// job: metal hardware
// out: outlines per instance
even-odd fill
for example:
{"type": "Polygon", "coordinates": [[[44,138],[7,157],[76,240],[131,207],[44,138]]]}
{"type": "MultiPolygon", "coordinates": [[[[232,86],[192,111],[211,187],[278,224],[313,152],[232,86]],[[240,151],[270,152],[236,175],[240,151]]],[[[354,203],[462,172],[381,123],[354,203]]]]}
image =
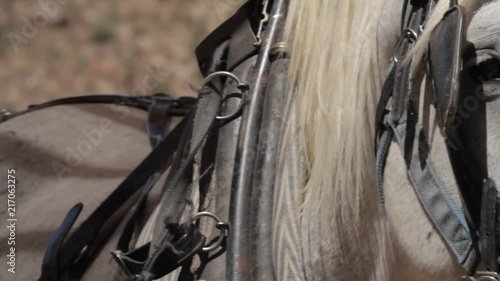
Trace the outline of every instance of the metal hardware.
{"type": "Polygon", "coordinates": [[[229,228],[229,224],[225,222],[218,216],[210,212],[204,211],[205,212],[200,212],[195,215],[192,219],[193,223],[194,222],[202,217],[209,217],[216,221],[216,225],[215,227],[220,230],[220,234],[215,242],[209,245],[202,248],[202,252],[210,252],[214,250],[220,246],[226,236],[227,231],[229,228]]]}
{"type": "Polygon", "coordinates": [[[277,59],[284,58],[290,58],[289,45],[288,43],[284,42],[278,42],[270,46],[269,54],[269,58],[271,62],[273,62],[277,59]]]}
{"type": "Polygon", "coordinates": [[[265,23],[267,23],[269,20],[269,13],[267,13],[267,11],[269,0],[263,0],[263,5],[261,18],[256,36],[257,41],[254,44],[255,47],[258,47],[262,45],[262,36],[261,38],[263,28],[265,23]]]}
{"type": "Polygon", "coordinates": [[[207,86],[209,82],[214,79],[220,77],[227,77],[236,81],[238,85],[237,84],[237,88],[241,91],[241,101],[236,111],[228,115],[222,116],[216,116],[216,120],[224,121],[231,120],[237,117],[241,112],[246,99],[246,94],[249,88],[248,84],[243,83],[237,76],[230,72],[224,71],[219,71],[213,73],[209,75],[203,80],[199,89],[200,90],[207,86]]]}
{"type": "Polygon", "coordinates": [[[12,115],[12,112],[11,112],[6,109],[1,109],[0,112],[0,122],[6,121],[9,117],[10,116],[12,115]]]}
{"type": "Polygon", "coordinates": [[[405,28],[407,29],[404,29],[400,37],[399,38],[395,48],[395,54],[392,59],[395,64],[399,63],[400,59],[399,52],[402,45],[405,39],[409,39],[411,43],[412,42],[416,42],[418,40],[418,36],[417,32],[410,28],[405,28]]]}
{"type": "Polygon", "coordinates": [[[273,55],[277,53],[283,53],[288,54],[289,52],[289,44],[285,42],[278,42],[272,45],[271,45],[270,49],[270,53],[273,55]]]}
{"type": "Polygon", "coordinates": [[[111,254],[113,258],[118,264],[120,267],[130,279],[135,280],[139,278],[141,277],[139,275],[135,275],[131,273],[126,265],[123,260],[123,256],[124,254],[122,251],[118,250],[114,251],[111,251],[111,254]]]}
{"type": "Polygon", "coordinates": [[[498,274],[494,272],[481,271],[477,271],[479,272],[476,272],[475,276],[463,276],[461,279],[461,281],[500,281],[500,278],[498,274]]]}

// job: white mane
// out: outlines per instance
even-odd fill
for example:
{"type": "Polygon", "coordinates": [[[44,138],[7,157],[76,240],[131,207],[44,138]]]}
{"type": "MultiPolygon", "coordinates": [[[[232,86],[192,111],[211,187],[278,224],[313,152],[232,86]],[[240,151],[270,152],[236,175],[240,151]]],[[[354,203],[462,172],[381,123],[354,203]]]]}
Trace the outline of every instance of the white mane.
{"type": "MultiPolygon", "coordinates": [[[[391,280],[387,264],[392,263],[391,236],[378,206],[375,175],[374,120],[376,107],[395,42],[400,33],[399,26],[402,1],[388,0],[359,1],[355,0],[313,0],[307,1],[291,0],[285,31],[285,39],[291,46],[291,60],[289,73],[290,97],[279,159],[280,170],[277,176],[277,191],[275,211],[274,249],[278,280],[284,280],[291,275],[296,276],[303,274],[311,281],[323,277],[347,279],[335,266],[344,263],[348,272],[367,271],[366,267],[377,265],[371,276],[362,275],[364,280],[391,280]],[[287,223],[284,218],[295,215],[292,226],[279,226],[287,223]],[[285,266],[283,259],[287,250],[290,254],[285,266]],[[301,263],[305,268],[305,273],[300,272],[301,263]],[[374,264],[367,266],[367,260],[374,264]]],[[[411,54],[421,59],[429,40],[431,31],[437,24],[449,7],[449,1],[439,1],[425,31],[411,54]]],[[[469,11],[475,0],[464,0],[459,2],[469,11]]],[[[358,280],[351,275],[347,280],[358,280]]]]}
{"type": "MultiPolygon", "coordinates": [[[[274,237],[292,237],[288,239],[275,239],[276,243],[288,245],[275,247],[275,253],[279,253],[282,248],[304,248],[302,255],[306,269],[305,275],[327,276],[333,269],[334,261],[352,265],[361,264],[365,257],[379,255],[372,263],[385,263],[385,240],[384,225],[377,219],[379,211],[376,202],[374,137],[374,124],[375,108],[389,61],[388,55],[380,62],[380,53],[387,51],[379,49],[378,31],[397,30],[392,26],[388,26],[387,18],[399,18],[401,8],[397,3],[394,8],[386,9],[384,0],[362,1],[335,0],[331,1],[305,1],[291,0],[284,37],[290,43],[292,55],[289,73],[291,89],[289,107],[289,113],[282,143],[286,146],[296,146],[300,149],[293,159],[290,155],[292,149],[280,149],[282,170],[277,177],[277,190],[301,190],[291,202],[296,204],[296,215],[302,218],[295,229],[276,227],[274,237]],[[304,173],[301,168],[305,169],[304,181],[293,181],[283,179],[294,173],[304,173]],[[360,260],[346,260],[352,257],[344,253],[358,251],[360,260]],[[361,213],[369,205],[372,212],[368,217],[361,213]],[[288,232],[299,232],[295,235],[282,234],[288,232]],[[364,231],[371,232],[369,239],[364,231]],[[295,163],[305,163],[303,167],[295,163]]],[[[282,256],[277,257],[277,280],[285,280],[286,270],[282,271],[282,256]]],[[[375,266],[380,271],[372,273],[379,280],[388,280],[383,266],[375,266]]],[[[349,266],[351,271],[356,271],[356,267],[349,266]]],[[[298,267],[299,262],[288,267],[298,267]]],[[[308,276],[308,279],[315,280],[315,276],[308,276]]]]}
{"type": "MultiPolygon", "coordinates": [[[[372,118],[385,73],[380,73],[376,32],[383,1],[292,1],[290,6],[286,28],[286,38],[291,44],[292,56],[290,68],[290,85],[296,85],[296,88],[291,87],[297,100],[296,113],[296,123],[299,129],[299,135],[292,135],[298,131],[291,130],[291,138],[297,137],[305,157],[308,177],[304,187],[306,209],[311,195],[320,191],[322,195],[322,205],[327,204],[326,212],[335,211],[330,207],[336,203],[354,211],[354,217],[358,217],[359,192],[368,183],[373,183],[374,157],[372,118]]],[[[350,213],[349,220],[353,218],[350,213]]]]}

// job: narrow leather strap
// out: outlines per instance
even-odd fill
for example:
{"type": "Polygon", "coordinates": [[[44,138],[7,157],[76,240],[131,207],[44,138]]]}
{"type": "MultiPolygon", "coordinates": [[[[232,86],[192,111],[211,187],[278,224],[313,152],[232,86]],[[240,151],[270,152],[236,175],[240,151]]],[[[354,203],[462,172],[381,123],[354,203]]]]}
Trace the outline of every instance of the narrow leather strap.
{"type": "Polygon", "coordinates": [[[177,127],[164,139],[160,143],[132,172],[80,226],[68,239],[61,249],[59,267],[60,271],[70,271],[74,274],[79,275],[87,268],[99,247],[104,243],[124,215],[136,201],[150,176],[161,168],[163,173],[166,168],[162,164],[170,158],[176,150],[181,135],[184,130],[191,119],[191,114],[183,119],[177,127]],[[73,264],[78,258],[78,262],[75,266],[73,264]]]}
{"type": "Polygon", "coordinates": [[[127,222],[124,227],[117,244],[117,249],[125,253],[129,251],[129,245],[132,239],[135,229],[136,229],[137,221],[143,212],[147,202],[148,194],[158,181],[161,175],[160,173],[155,173],[148,181],[146,185],[146,189],[145,189],[134,207],[135,209],[133,212],[129,213],[128,217],[126,218],[127,222]]]}
{"type": "Polygon", "coordinates": [[[384,83],[381,95],[377,106],[375,120],[375,127],[376,131],[375,136],[376,140],[375,141],[375,147],[377,147],[378,138],[380,137],[381,131],[385,126],[384,123],[384,117],[387,112],[386,108],[389,101],[393,94],[396,68],[393,63],[390,68],[389,74],[384,83]]]}
{"type": "MultiPolygon", "coordinates": [[[[162,252],[160,254],[151,268],[149,273],[144,275],[147,279],[154,276],[155,279],[160,278],[170,273],[181,266],[196,254],[199,253],[204,246],[206,239],[200,232],[197,226],[192,224],[188,226],[173,239],[171,248],[167,248],[162,252]]],[[[145,265],[150,254],[150,243],[147,243],[127,253],[115,252],[113,254],[115,259],[127,274],[131,277],[135,277],[142,273],[145,265]]]]}
{"type": "Polygon", "coordinates": [[[421,124],[410,125],[405,117],[396,125],[389,113],[385,119],[386,124],[393,130],[395,138],[400,148],[406,159],[411,159],[411,161],[407,161],[408,174],[413,187],[422,206],[440,235],[450,248],[452,253],[456,256],[458,262],[469,272],[473,271],[478,262],[478,256],[475,250],[475,239],[472,231],[470,231],[466,220],[463,211],[458,208],[449,194],[446,186],[433,162],[428,143],[421,124]],[[413,137],[407,134],[407,126],[413,126],[416,132],[413,137]],[[410,149],[405,152],[405,146],[409,142],[407,138],[412,138],[410,149]],[[426,154],[425,158],[418,156],[422,153],[426,154]],[[411,157],[405,155],[409,153],[411,157]]]}
{"type": "Polygon", "coordinates": [[[496,227],[496,213],[497,191],[494,181],[490,178],[485,180],[483,184],[482,198],[481,223],[480,227],[481,241],[481,259],[486,271],[497,272],[496,245],[496,239],[495,235],[496,227]]]}
{"type": "MultiPolygon", "coordinates": [[[[133,107],[144,110],[148,110],[151,103],[154,98],[158,98],[158,95],[154,96],[131,96],[116,94],[92,94],[94,95],[89,95],[70,97],[62,98],[35,105],[28,106],[28,109],[5,116],[0,123],[18,116],[23,115],[38,110],[54,106],[62,105],[81,104],[111,104],[122,105],[130,107],[133,107]]],[[[169,111],[169,116],[185,116],[193,107],[196,103],[196,99],[191,97],[183,97],[176,99],[171,99],[177,106],[169,111]]],[[[163,98],[165,99],[169,99],[168,97],[163,98]]]]}
{"type": "Polygon", "coordinates": [[[384,130],[380,138],[377,150],[376,160],[377,182],[377,186],[379,195],[379,199],[384,213],[386,213],[385,204],[384,178],[385,167],[387,158],[389,154],[390,145],[393,139],[394,133],[390,127],[384,130]]]}
{"type": "Polygon", "coordinates": [[[62,223],[53,236],[47,248],[42,264],[42,268],[41,275],[39,281],[59,281],[59,251],[61,246],[63,242],[73,225],[77,219],[83,207],[83,203],[79,203],[72,207],[68,212],[65,218],[62,223]]]}
{"type": "Polygon", "coordinates": [[[182,160],[178,169],[172,177],[165,182],[164,192],[160,202],[160,209],[153,235],[153,239],[151,243],[150,255],[143,269],[142,279],[147,280],[146,275],[150,278],[157,278],[157,276],[151,275],[154,267],[163,252],[172,247],[172,240],[177,230],[188,222],[182,221],[181,218],[190,202],[189,195],[191,194],[192,168],[195,156],[202,146],[213,127],[220,108],[221,96],[211,88],[207,87],[200,92],[200,99],[194,117],[192,128],[191,144],[188,153],[182,160]]]}

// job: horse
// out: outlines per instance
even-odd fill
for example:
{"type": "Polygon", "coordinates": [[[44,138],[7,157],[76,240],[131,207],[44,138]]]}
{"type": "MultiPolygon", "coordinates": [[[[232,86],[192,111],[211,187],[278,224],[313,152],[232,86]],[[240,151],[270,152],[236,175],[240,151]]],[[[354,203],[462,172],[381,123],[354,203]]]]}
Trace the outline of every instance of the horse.
{"type": "MultiPolygon", "coordinates": [[[[284,134],[280,157],[280,174],[277,181],[275,215],[279,220],[274,223],[274,252],[277,280],[457,280],[467,275],[465,268],[436,229],[431,217],[423,209],[420,201],[412,187],[414,183],[408,172],[407,155],[403,153],[404,141],[393,141],[390,146],[382,179],[385,208],[380,208],[377,179],[378,165],[372,141],[376,131],[373,125],[378,100],[391,62],[401,59],[394,49],[402,29],[397,19],[401,18],[399,1],[372,1],[368,4],[343,1],[319,1],[313,3],[291,2],[287,32],[292,41],[292,54],[290,72],[291,85],[295,85],[284,134]]],[[[443,140],[436,112],[429,104],[434,103],[429,80],[421,78],[413,86],[418,117],[429,144],[428,152],[454,204],[461,208],[459,192],[447,152],[448,140],[443,140]]],[[[492,19],[500,4],[496,1],[458,1],[465,9],[468,41],[475,47],[475,60],[470,60],[468,67],[477,66],[498,50],[498,43],[491,36],[498,33],[498,22],[492,19]]],[[[487,140],[488,162],[490,177],[495,177],[495,126],[494,84],[483,79],[484,85],[488,84],[492,95],[485,106],[490,108],[488,118],[471,117],[463,121],[462,128],[478,139],[478,124],[489,123],[487,140]]],[[[419,62],[426,52],[433,31],[450,7],[450,1],[440,1],[430,15],[415,45],[405,61],[419,62]]],[[[471,149],[483,154],[486,148],[477,141],[465,144],[471,149]]],[[[406,28],[400,38],[414,37],[406,28]]],[[[495,78],[496,72],[484,75],[495,78]]],[[[496,280],[489,276],[479,280],[496,280]]]]}
{"type": "MultiPolygon", "coordinates": [[[[419,1],[380,0],[368,1],[280,1],[254,4],[249,1],[227,25],[198,48],[197,53],[202,73],[207,77],[200,88],[200,99],[194,116],[182,111],[183,121],[167,130],[165,120],[171,114],[172,102],[183,105],[184,101],[151,97],[144,107],[139,101],[131,102],[138,109],[121,106],[131,104],[129,98],[112,97],[110,105],[80,104],[82,100],[43,105],[10,117],[0,125],[0,134],[3,150],[0,164],[5,172],[1,179],[8,184],[8,207],[2,209],[3,217],[13,212],[15,230],[2,229],[2,241],[16,241],[7,257],[15,273],[2,271],[2,279],[31,280],[42,270],[42,280],[62,280],[65,274],[59,275],[74,234],[85,232],[85,222],[75,217],[87,218],[124,178],[162,148],[174,156],[158,161],[161,172],[152,168],[151,176],[144,179],[145,192],[136,205],[127,205],[127,219],[111,224],[112,233],[82,272],[70,276],[85,280],[159,277],[133,273],[126,261],[133,257],[114,251],[126,232],[135,238],[126,240],[127,248],[139,248],[156,237],[176,237],[158,235],[166,225],[180,231],[167,221],[177,221],[165,200],[174,197],[186,235],[196,226],[208,237],[193,242],[197,255],[168,272],[164,280],[453,280],[477,273],[468,272],[437,229],[414,190],[406,153],[401,153],[399,139],[391,139],[382,174],[378,173],[379,156],[375,155],[378,123],[374,122],[380,98],[383,94],[389,70],[395,65],[411,69],[415,100],[423,134],[429,139],[429,152],[454,205],[462,209],[456,177],[447,152],[456,142],[442,130],[438,111],[429,106],[430,78],[421,61],[428,60],[427,47],[454,1],[428,1],[426,21],[415,37],[406,27],[404,11],[422,11],[412,6],[419,1]],[[227,26],[243,26],[242,18],[262,13],[252,24],[256,41],[227,40],[227,26]],[[394,54],[394,46],[401,46],[400,38],[413,40],[403,59],[394,54]],[[188,190],[189,200],[168,192],[172,181],[188,190]],[[218,92],[213,73],[226,77],[221,98],[218,92]],[[174,141],[179,153],[172,153],[162,141],[174,141]],[[206,124],[201,116],[211,116],[219,125],[206,124]],[[73,222],[80,227],[66,238],[73,222]],[[47,243],[57,250],[55,255],[45,249],[47,243]],[[252,46],[248,48],[226,48],[233,43],[237,46],[252,46]],[[219,72],[217,68],[228,69],[232,72],[219,72]],[[231,99],[236,92],[241,101],[231,99]],[[162,191],[159,182],[166,182],[162,191]],[[142,128],[148,123],[148,133],[142,128]]],[[[500,1],[463,0],[457,3],[466,10],[467,41],[474,46],[474,58],[463,65],[470,68],[497,60],[499,23],[494,13],[500,10],[500,1]]],[[[483,87],[490,85],[488,98],[478,100],[484,107],[461,114],[460,130],[472,130],[478,154],[488,151],[488,170],[496,171],[495,82],[482,80],[483,87]],[[487,140],[478,141],[481,129],[488,131],[487,140]]],[[[77,251],[75,264],[87,257],[90,245],[77,251]]],[[[172,261],[178,261],[179,250],[166,251],[172,261]]],[[[232,36],[238,38],[247,29],[239,28],[232,36]]],[[[477,280],[499,280],[493,274],[477,280]]],[[[460,144],[471,147],[472,139],[460,144]]],[[[160,239],[155,242],[158,248],[163,245],[160,239]]],[[[95,97],[82,103],[96,102],[95,97]]]]}

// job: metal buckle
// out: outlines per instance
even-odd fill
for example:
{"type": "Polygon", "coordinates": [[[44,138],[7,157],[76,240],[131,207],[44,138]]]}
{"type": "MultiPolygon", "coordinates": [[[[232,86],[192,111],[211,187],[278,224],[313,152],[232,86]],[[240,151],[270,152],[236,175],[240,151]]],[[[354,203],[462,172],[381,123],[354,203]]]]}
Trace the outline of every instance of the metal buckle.
{"type": "Polygon", "coordinates": [[[409,39],[413,43],[417,41],[419,36],[418,35],[416,31],[410,28],[405,28],[399,38],[396,44],[395,49],[395,53],[392,59],[395,64],[399,63],[401,57],[399,53],[405,39],[409,39]]]}
{"type": "Polygon", "coordinates": [[[210,252],[214,250],[221,245],[225,237],[226,237],[227,231],[229,228],[229,224],[225,222],[218,216],[210,212],[204,211],[206,212],[200,212],[195,215],[192,219],[193,223],[194,222],[202,217],[209,217],[213,219],[217,222],[216,224],[216,228],[220,230],[220,234],[215,242],[207,246],[204,246],[202,249],[203,252],[210,252]]]}
{"type": "Polygon", "coordinates": [[[184,266],[186,261],[201,252],[207,240],[193,223],[186,225],[180,225],[172,241],[167,244],[161,245],[150,253],[151,241],[127,253],[118,250],[111,252],[114,259],[127,276],[135,281],[145,281],[152,280],[151,277],[160,278],[172,272],[181,266],[184,266]]]}
{"type": "Polygon", "coordinates": [[[118,250],[114,251],[111,251],[111,254],[113,258],[118,264],[120,267],[130,279],[135,280],[139,280],[140,277],[141,276],[132,274],[124,262],[122,257],[124,254],[122,251],[118,250]]]}
{"type": "Polygon", "coordinates": [[[479,272],[476,272],[475,276],[463,276],[461,279],[461,281],[500,281],[500,278],[498,274],[494,272],[481,271],[477,271],[479,272]]]}
{"type": "Polygon", "coordinates": [[[223,116],[216,116],[216,119],[222,121],[227,121],[232,120],[237,117],[241,112],[244,104],[246,100],[246,94],[249,89],[249,85],[242,82],[237,76],[230,72],[224,71],[219,71],[213,73],[209,75],[203,80],[199,89],[200,90],[207,86],[209,82],[214,79],[220,77],[227,77],[237,82],[237,87],[241,93],[241,101],[237,109],[233,113],[223,116]]]}

